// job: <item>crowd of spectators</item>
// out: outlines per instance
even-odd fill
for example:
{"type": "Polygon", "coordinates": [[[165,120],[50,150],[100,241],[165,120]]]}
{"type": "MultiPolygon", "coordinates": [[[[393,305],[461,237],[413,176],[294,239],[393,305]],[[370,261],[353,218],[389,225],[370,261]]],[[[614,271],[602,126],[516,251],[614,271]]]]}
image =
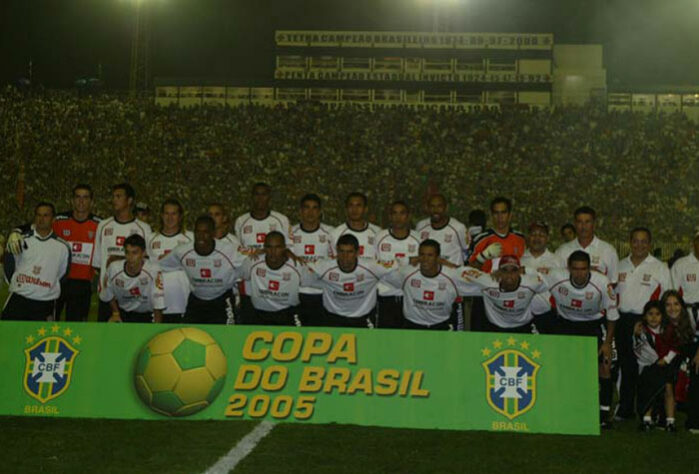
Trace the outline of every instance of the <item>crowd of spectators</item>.
{"type": "Polygon", "coordinates": [[[0,92],[0,225],[3,230],[30,219],[33,205],[40,200],[54,201],[59,209],[68,208],[71,186],[82,181],[94,186],[98,214],[109,215],[109,186],[127,180],[137,189],[137,199],[156,209],[165,198],[173,196],[184,202],[190,223],[212,200],[226,203],[233,217],[247,211],[251,183],[265,181],[274,187],[274,208],[294,218],[300,196],[313,191],[325,199],[325,220],[334,225],[344,220],[343,197],[356,189],[369,195],[372,221],[385,225],[387,204],[398,198],[411,203],[416,218],[422,215],[427,192],[438,190],[450,198],[451,214],[464,222],[472,209],[484,208],[495,195],[511,196],[515,204],[515,222],[522,229],[535,220],[546,220],[554,229],[572,218],[573,209],[584,203],[598,209],[598,233],[607,240],[626,241],[633,225],[647,225],[653,230],[656,242],[679,244],[692,238],[699,218],[699,139],[697,125],[682,115],[650,115],[608,112],[592,107],[568,107],[542,111],[511,109],[499,112],[427,111],[392,109],[369,111],[354,107],[332,109],[313,102],[284,107],[244,106],[236,108],[209,106],[190,108],[156,107],[151,100],[104,95],[79,97],[69,92],[45,92],[26,95],[10,89],[0,92]]]}

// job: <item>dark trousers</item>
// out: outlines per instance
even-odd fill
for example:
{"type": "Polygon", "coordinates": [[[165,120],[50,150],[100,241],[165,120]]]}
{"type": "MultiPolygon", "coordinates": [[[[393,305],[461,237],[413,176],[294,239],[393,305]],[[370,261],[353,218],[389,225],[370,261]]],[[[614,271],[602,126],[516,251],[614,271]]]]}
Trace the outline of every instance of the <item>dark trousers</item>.
{"type": "Polygon", "coordinates": [[[308,294],[300,293],[299,296],[300,303],[299,310],[299,317],[302,326],[322,326],[325,313],[322,301],[322,294],[308,294]]]}
{"type": "Polygon", "coordinates": [[[165,313],[161,316],[163,317],[162,322],[168,324],[180,324],[184,322],[184,318],[183,320],[184,315],[179,313],[165,313]]]}
{"type": "Polygon", "coordinates": [[[431,330],[452,331],[456,330],[456,326],[453,321],[453,317],[448,320],[440,323],[429,325],[424,325],[415,323],[404,318],[403,327],[404,329],[421,330],[431,330]]]}
{"type": "Polygon", "coordinates": [[[538,315],[534,315],[534,320],[533,322],[536,329],[540,334],[555,334],[556,314],[555,310],[551,311],[538,315]]]}
{"type": "Polygon", "coordinates": [[[496,325],[486,319],[485,324],[482,331],[487,332],[505,333],[528,334],[532,334],[532,324],[528,323],[524,325],[519,326],[510,328],[503,328],[496,325]]]}
{"type": "Polygon", "coordinates": [[[234,297],[231,289],[222,295],[211,300],[205,300],[198,298],[192,293],[189,296],[183,322],[190,324],[227,324],[228,321],[233,321],[233,313],[234,297]]]}
{"type": "Polygon", "coordinates": [[[484,302],[482,297],[473,297],[471,308],[471,316],[470,331],[477,332],[487,332],[487,318],[485,313],[485,309],[484,302]]]}
{"type": "Polygon", "coordinates": [[[56,304],[56,317],[59,318],[65,307],[65,321],[87,321],[90,308],[92,293],[92,284],[90,280],[66,279],[61,286],[61,294],[56,304]]]}
{"type": "Polygon", "coordinates": [[[289,326],[296,326],[297,316],[296,308],[291,307],[283,310],[272,312],[255,309],[252,317],[242,319],[240,324],[249,325],[289,326]]]}
{"type": "Polygon", "coordinates": [[[98,322],[107,322],[111,316],[112,312],[109,302],[105,302],[100,299],[98,307],[98,322]]]}
{"type": "Polygon", "coordinates": [[[377,328],[391,328],[395,329],[402,328],[404,319],[403,314],[403,296],[378,296],[377,328]]]}
{"type": "Polygon", "coordinates": [[[46,321],[54,316],[55,300],[42,301],[30,299],[15,293],[11,293],[5,305],[2,315],[2,320],[29,321],[46,321]]]}
{"type": "Polygon", "coordinates": [[[149,312],[140,312],[128,311],[120,310],[120,315],[122,322],[127,323],[153,323],[153,314],[149,312]]]}
{"type": "MultiPolygon", "coordinates": [[[[687,412],[686,429],[699,429],[699,374],[696,373],[696,367],[690,363],[689,369],[690,375],[690,382],[686,406],[687,412]]],[[[699,348],[699,344],[695,344],[692,350],[689,351],[689,356],[691,360],[693,358],[699,348]]]]}
{"type": "Polygon", "coordinates": [[[620,317],[616,324],[614,338],[618,356],[618,362],[621,373],[621,378],[619,392],[619,403],[618,416],[626,418],[634,417],[635,409],[636,389],[638,381],[638,366],[633,349],[633,332],[635,323],[641,319],[641,316],[631,313],[620,313],[620,317]]]}
{"type": "Polygon", "coordinates": [[[348,317],[331,313],[326,311],[323,325],[327,327],[338,327],[361,328],[375,328],[375,311],[360,317],[348,317]]]}

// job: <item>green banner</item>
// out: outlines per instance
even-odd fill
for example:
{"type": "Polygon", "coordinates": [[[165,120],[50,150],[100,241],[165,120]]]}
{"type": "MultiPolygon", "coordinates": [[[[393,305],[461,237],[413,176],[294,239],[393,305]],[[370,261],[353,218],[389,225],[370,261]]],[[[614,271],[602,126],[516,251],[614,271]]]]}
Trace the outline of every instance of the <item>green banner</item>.
{"type": "Polygon", "coordinates": [[[50,323],[0,322],[0,415],[10,415],[138,419],[264,419],[283,422],[338,423],[408,428],[455,429],[582,434],[599,434],[596,342],[593,338],[483,333],[385,330],[355,330],[332,328],[276,328],[245,326],[184,326],[141,324],[50,323]]]}

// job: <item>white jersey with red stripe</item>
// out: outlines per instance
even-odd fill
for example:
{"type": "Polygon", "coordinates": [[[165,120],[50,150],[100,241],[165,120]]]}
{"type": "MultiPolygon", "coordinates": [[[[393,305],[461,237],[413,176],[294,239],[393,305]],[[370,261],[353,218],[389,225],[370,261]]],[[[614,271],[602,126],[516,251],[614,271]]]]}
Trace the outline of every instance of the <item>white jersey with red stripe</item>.
{"type": "Polygon", "coordinates": [[[71,252],[69,244],[52,232],[43,238],[31,228],[23,233],[24,242],[22,252],[17,255],[13,255],[8,251],[5,257],[4,273],[9,285],[9,291],[29,299],[39,301],[47,301],[56,300],[61,294],[61,280],[67,276],[71,259],[71,252]]]}
{"type": "Polygon", "coordinates": [[[615,321],[619,319],[616,303],[616,294],[608,278],[600,272],[591,271],[589,280],[584,286],[578,287],[572,283],[570,273],[566,270],[556,269],[543,277],[549,287],[549,291],[555,300],[558,314],[563,318],[570,321],[581,322],[599,320],[606,316],[608,321],[615,321]]]}
{"type": "Polygon", "coordinates": [[[690,254],[677,260],[672,267],[671,272],[672,283],[675,289],[680,292],[686,304],[692,304],[699,303],[699,282],[697,277],[699,276],[699,261],[693,253],[690,254]]]}
{"type": "Polygon", "coordinates": [[[642,316],[644,305],[651,300],[659,300],[664,292],[672,287],[670,274],[667,264],[649,254],[638,266],[634,266],[629,255],[620,261],[618,272],[618,283],[615,290],[618,295],[619,311],[625,313],[631,313],[642,316]]]}
{"type": "Polygon", "coordinates": [[[426,327],[445,322],[451,317],[452,307],[459,294],[457,281],[458,273],[453,269],[442,266],[438,274],[429,278],[422,274],[418,266],[407,265],[396,269],[387,274],[382,281],[400,290],[403,295],[403,315],[409,321],[426,327]]]}
{"type": "Polygon", "coordinates": [[[332,235],[332,251],[335,253],[338,239],[343,235],[350,234],[356,237],[359,243],[359,256],[366,258],[375,258],[375,251],[376,237],[381,229],[373,223],[366,223],[366,226],[361,230],[355,230],[349,227],[348,223],[344,223],[334,228],[332,235]]]}
{"type": "Polygon", "coordinates": [[[239,277],[248,281],[249,285],[251,302],[257,310],[274,312],[297,306],[299,302],[299,290],[302,284],[307,284],[315,279],[310,269],[305,265],[298,264],[290,259],[278,268],[273,268],[269,266],[264,257],[254,258],[247,257],[238,271],[239,277]]]}
{"type": "MultiPolygon", "coordinates": [[[[186,306],[190,291],[189,281],[184,271],[176,271],[168,272],[163,275],[163,280],[165,304],[165,312],[169,314],[182,314],[186,311],[186,306]]],[[[170,253],[176,246],[189,243],[194,241],[193,234],[190,230],[172,235],[166,235],[159,232],[155,233],[147,247],[148,256],[154,261],[158,261],[162,257],[170,253]]]]}
{"type": "Polygon", "coordinates": [[[560,261],[555,255],[555,254],[547,249],[540,255],[535,257],[531,253],[529,249],[526,249],[520,260],[521,265],[529,271],[535,271],[541,274],[548,274],[553,268],[561,268],[560,261]]]}
{"type": "Polygon", "coordinates": [[[515,290],[509,291],[503,290],[499,282],[495,281],[491,275],[466,265],[460,269],[458,284],[460,292],[465,296],[479,296],[483,297],[486,317],[493,324],[501,328],[513,328],[522,326],[531,322],[535,315],[546,313],[551,309],[550,299],[551,297],[546,284],[537,272],[521,274],[519,285],[515,290]]]}
{"type": "MultiPolygon", "coordinates": [[[[332,234],[334,227],[321,223],[316,229],[311,231],[304,230],[301,224],[297,224],[292,228],[293,240],[293,245],[288,246],[297,257],[302,259],[306,262],[314,262],[321,258],[330,259],[334,258],[334,250],[332,244],[332,234]]],[[[322,290],[308,286],[301,286],[300,293],[305,294],[318,295],[322,294],[322,290]]]]}
{"type": "Polygon", "coordinates": [[[156,309],[160,310],[165,309],[164,284],[160,269],[156,263],[145,260],[141,271],[136,275],[131,275],[127,272],[125,259],[111,262],[107,271],[107,283],[104,290],[104,295],[110,301],[115,298],[120,309],[131,312],[148,313],[156,309]]]}
{"type": "MultiPolygon", "coordinates": [[[[410,257],[417,256],[420,242],[419,235],[416,231],[412,230],[403,238],[398,238],[392,233],[390,229],[384,229],[379,232],[376,237],[376,246],[375,251],[377,260],[385,264],[390,264],[390,268],[392,269],[402,266],[408,265],[410,257]]],[[[401,296],[402,292],[400,288],[380,282],[378,286],[379,295],[383,297],[401,296]]]]}
{"type": "Polygon", "coordinates": [[[589,254],[591,267],[598,272],[606,276],[612,284],[616,284],[618,280],[618,265],[619,259],[615,248],[610,244],[594,236],[590,244],[584,248],[580,244],[578,239],[574,239],[561,245],[557,250],[555,254],[559,261],[560,268],[567,268],[567,261],[569,256],[576,250],[581,250],[589,254]]]}
{"type": "Polygon", "coordinates": [[[464,264],[464,257],[468,251],[467,231],[465,225],[459,221],[453,218],[449,218],[448,222],[443,226],[439,228],[434,228],[431,223],[431,219],[427,218],[419,222],[416,228],[420,241],[428,239],[432,239],[436,241],[440,244],[440,255],[451,263],[460,266],[464,264]]]}
{"type": "Polygon", "coordinates": [[[381,277],[389,272],[388,268],[370,259],[360,258],[354,269],[348,273],[341,270],[336,260],[319,260],[313,263],[309,263],[309,268],[315,272],[314,279],[312,286],[323,289],[323,306],[330,313],[342,316],[355,318],[367,315],[375,308],[377,299],[376,287],[381,277]]]}
{"type": "Polygon", "coordinates": [[[213,251],[207,255],[201,255],[196,252],[193,242],[180,245],[176,247],[158,262],[163,272],[183,270],[189,280],[191,291],[197,298],[204,300],[212,300],[232,289],[237,277],[236,269],[242,265],[244,256],[227,241],[215,241],[213,251]]]}
{"type": "Polygon", "coordinates": [[[95,238],[95,246],[93,255],[92,266],[100,269],[100,278],[98,288],[100,295],[100,300],[104,302],[108,302],[103,295],[102,288],[104,284],[109,257],[113,256],[124,257],[124,241],[130,236],[136,234],[142,236],[146,242],[150,241],[152,234],[152,229],[148,224],[138,219],[134,218],[126,222],[119,222],[113,216],[101,221],[98,225],[95,238]]]}

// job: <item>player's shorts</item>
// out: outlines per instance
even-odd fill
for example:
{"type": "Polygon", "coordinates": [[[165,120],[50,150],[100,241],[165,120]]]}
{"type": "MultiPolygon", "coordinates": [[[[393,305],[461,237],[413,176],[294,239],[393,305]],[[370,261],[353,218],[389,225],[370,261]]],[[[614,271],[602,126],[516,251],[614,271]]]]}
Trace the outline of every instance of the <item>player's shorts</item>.
{"type": "Polygon", "coordinates": [[[53,320],[54,316],[55,300],[42,301],[30,299],[15,293],[11,293],[5,305],[2,315],[2,320],[29,321],[46,321],[53,320]]]}
{"type": "Polygon", "coordinates": [[[197,297],[192,293],[189,296],[183,322],[190,324],[222,324],[233,323],[233,305],[234,297],[231,289],[220,296],[211,300],[204,300],[197,297]]]}
{"type": "Polygon", "coordinates": [[[397,329],[403,327],[403,300],[402,296],[378,296],[377,319],[377,328],[392,328],[397,329]]]}
{"type": "Polygon", "coordinates": [[[184,314],[176,313],[163,313],[162,318],[162,322],[168,324],[180,324],[184,322],[184,314]]]}
{"type": "Polygon", "coordinates": [[[532,334],[532,326],[531,322],[523,325],[509,328],[504,328],[496,325],[486,318],[483,324],[482,331],[485,332],[508,333],[523,334],[532,334]]]}
{"type": "Polygon", "coordinates": [[[403,324],[403,329],[433,330],[452,331],[457,330],[457,326],[455,323],[454,317],[450,317],[449,319],[440,323],[429,325],[424,325],[420,324],[404,319],[403,324]]]}
{"type": "Polygon", "coordinates": [[[254,309],[254,314],[251,318],[241,321],[241,324],[252,325],[286,326],[296,326],[298,319],[296,308],[291,307],[284,310],[272,312],[254,309]]]}
{"type": "Polygon", "coordinates": [[[322,301],[322,294],[309,294],[299,293],[300,304],[298,309],[300,322],[302,326],[322,326],[324,318],[325,312],[322,301]]]}
{"type": "Polygon", "coordinates": [[[120,315],[122,322],[127,323],[153,323],[153,313],[149,312],[144,312],[126,311],[120,310],[120,315]]]}
{"type": "Polygon", "coordinates": [[[107,322],[111,316],[112,310],[109,302],[105,302],[99,299],[98,310],[98,322],[107,322]]]}
{"type": "Polygon", "coordinates": [[[56,305],[56,316],[59,317],[65,307],[65,321],[87,321],[91,304],[92,290],[92,284],[90,280],[70,279],[65,279],[61,286],[61,294],[56,305]]]}
{"type": "Polygon", "coordinates": [[[598,338],[598,343],[601,344],[603,340],[603,334],[602,325],[603,319],[599,319],[591,321],[571,321],[558,316],[556,323],[556,334],[565,335],[570,335],[594,337],[598,338]]]}
{"type": "Polygon", "coordinates": [[[324,326],[331,327],[369,328],[371,329],[375,328],[375,310],[368,314],[360,317],[348,317],[327,312],[327,310],[324,316],[324,326]]]}

